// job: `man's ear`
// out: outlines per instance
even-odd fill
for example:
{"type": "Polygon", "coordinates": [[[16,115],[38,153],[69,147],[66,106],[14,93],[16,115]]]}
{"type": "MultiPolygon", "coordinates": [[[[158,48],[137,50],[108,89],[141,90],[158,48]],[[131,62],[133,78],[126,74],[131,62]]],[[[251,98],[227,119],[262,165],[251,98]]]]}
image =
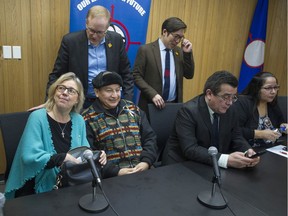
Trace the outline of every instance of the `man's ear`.
{"type": "Polygon", "coordinates": [[[205,95],[208,99],[209,100],[210,100],[213,93],[212,92],[210,89],[207,89],[205,93],[205,95]]]}
{"type": "Polygon", "coordinates": [[[163,35],[167,34],[168,36],[168,31],[165,29],[163,29],[162,34],[163,35]]]}
{"type": "Polygon", "coordinates": [[[99,93],[99,89],[94,88],[94,91],[97,98],[98,98],[99,93]]]}

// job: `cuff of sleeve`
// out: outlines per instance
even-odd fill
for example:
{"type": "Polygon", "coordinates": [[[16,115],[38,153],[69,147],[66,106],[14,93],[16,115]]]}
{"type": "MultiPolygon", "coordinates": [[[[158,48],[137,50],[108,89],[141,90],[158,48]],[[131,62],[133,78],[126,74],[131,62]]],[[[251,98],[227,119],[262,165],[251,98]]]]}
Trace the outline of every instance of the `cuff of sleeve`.
{"type": "Polygon", "coordinates": [[[120,170],[120,168],[109,162],[106,165],[105,164],[101,170],[102,178],[108,178],[117,176],[120,170]]]}
{"type": "Polygon", "coordinates": [[[151,168],[152,164],[150,159],[146,157],[144,157],[139,161],[148,163],[150,169],[151,168]]]}
{"type": "Polygon", "coordinates": [[[255,139],[255,130],[252,130],[251,136],[252,134],[252,139],[255,139]]]}
{"type": "Polygon", "coordinates": [[[229,155],[227,154],[221,154],[221,155],[218,161],[218,165],[223,168],[227,168],[228,161],[229,155]]]}

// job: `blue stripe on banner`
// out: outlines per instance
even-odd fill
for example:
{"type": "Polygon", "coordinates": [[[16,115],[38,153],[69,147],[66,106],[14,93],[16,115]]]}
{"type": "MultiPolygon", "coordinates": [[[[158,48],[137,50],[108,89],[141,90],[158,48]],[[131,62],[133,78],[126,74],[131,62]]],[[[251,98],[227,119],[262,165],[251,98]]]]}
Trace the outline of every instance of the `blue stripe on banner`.
{"type": "Polygon", "coordinates": [[[258,0],[251,26],[244,54],[240,72],[238,92],[242,92],[256,73],[263,70],[264,62],[264,56],[266,36],[267,19],[268,9],[268,0],[258,0]]]}
{"type": "MultiPolygon", "coordinates": [[[[132,67],[133,66],[139,46],[146,43],[146,37],[149,17],[150,11],[151,0],[87,0],[70,0],[70,32],[73,32],[85,29],[85,23],[86,15],[88,11],[92,6],[99,5],[106,7],[110,11],[111,15],[111,27],[108,29],[111,30],[116,31],[122,35],[125,41],[126,45],[126,50],[132,67]]],[[[134,102],[138,102],[139,95],[139,91],[135,87],[134,98],[134,102]]]]}

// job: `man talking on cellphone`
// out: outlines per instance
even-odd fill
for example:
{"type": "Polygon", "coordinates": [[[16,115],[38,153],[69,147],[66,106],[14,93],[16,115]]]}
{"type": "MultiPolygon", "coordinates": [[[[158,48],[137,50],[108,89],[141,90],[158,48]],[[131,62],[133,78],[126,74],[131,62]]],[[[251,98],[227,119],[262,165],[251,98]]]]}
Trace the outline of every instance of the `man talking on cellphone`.
{"type": "Polygon", "coordinates": [[[134,81],[136,85],[141,91],[139,102],[139,107],[147,113],[148,107],[148,103],[153,103],[157,108],[162,109],[165,107],[165,103],[183,102],[183,76],[187,79],[192,79],[194,75],[194,62],[192,48],[192,43],[187,39],[184,36],[187,26],[182,20],[176,17],[170,17],[163,22],[161,32],[161,36],[154,42],[141,46],[138,51],[135,61],[133,72],[134,81]],[[180,44],[181,48],[176,45],[180,44]]]}

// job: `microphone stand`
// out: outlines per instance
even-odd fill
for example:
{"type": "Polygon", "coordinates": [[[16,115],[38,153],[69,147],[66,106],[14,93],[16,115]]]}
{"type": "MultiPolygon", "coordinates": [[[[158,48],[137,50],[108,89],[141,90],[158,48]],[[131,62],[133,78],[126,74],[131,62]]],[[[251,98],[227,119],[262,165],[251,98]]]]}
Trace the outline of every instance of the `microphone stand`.
{"type": "Polygon", "coordinates": [[[198,195],[197,200],[198,198],[199,202],[207,207],[215,209],[223,209],[227,207],[227,199],[224,199],[220,192],[216,191],[216,187],[217,183],[220,189],[220,183],[219,185],[220,180],[214,175],[213,179],[212,180],[213,185],[212,186],[212,192],[208,191],[204,191],[199,194],[198,195]]]}
{"type": "Polygon", "coordinates": [[[219,180],[218,182],[219,179],[214,175],[213,179],[212,180],[212,184],[213,182],[212,187],[212,191],[211,196],[215,196],[214,195],[216,191],[216,185],[218,184],[220,188],[219,180]]]}
{"type": "MultiPolygon", "coordinates": [[[[108,203],[105,198],[103,194],[96,191],[97,185],[97,181],[95,177],[93,177],[92,184],[92,194],[87,194],[81,197],[79,201],[79,205],[81,209],[88,212],[97,213],[101,212],[107,209],[108,207],[108,203]]],[[[102,189],[100,185],[99,184],[101,190],[102,189]]]]}
{"type": "Polygon", "coordinates": [[[97,190],[96,186],[97,188],[97,183],[95,178],[93,178],[92,183],[93,196],[92,194],[93,200],[96,198],[96,188],[97,190]]]}

